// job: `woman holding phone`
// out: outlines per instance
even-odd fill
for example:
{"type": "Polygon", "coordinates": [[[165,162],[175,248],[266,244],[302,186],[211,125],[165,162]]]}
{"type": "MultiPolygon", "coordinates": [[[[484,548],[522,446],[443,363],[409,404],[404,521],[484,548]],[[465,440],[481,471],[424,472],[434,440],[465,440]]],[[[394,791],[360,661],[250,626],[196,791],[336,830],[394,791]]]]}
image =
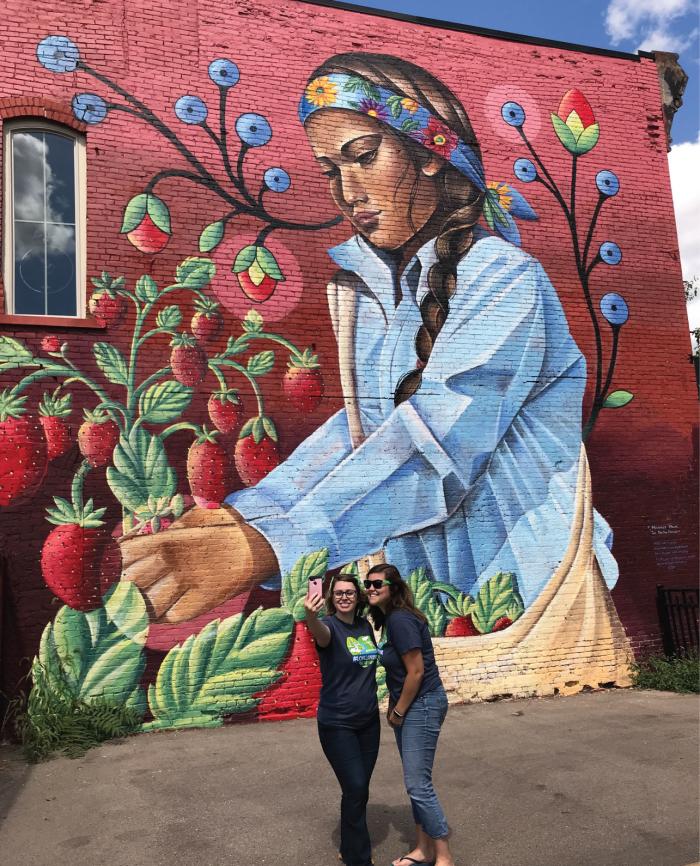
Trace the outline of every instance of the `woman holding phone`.
{"type": "Polygon", "coordinates": [[[304,603],[307,625],[315,640],[319,656],[322,682],[317,718],[319,737],[323,751],[336,775],[342,791],[340,858],[349,866],[372,866],[371,848],[366,818],[370,779],[376,762],[379,746],[380,728],[376,686],[376,664],[378,653],[370,623],[363,615],[366,607],[366,597],[354,575],[341,574],[333,578],[325,598],[325,606],[329,615],[319,619],[324,603],[323,596],[311,585],[304,603]]]}
{"type": "Polygon", "coordinates": [[[402,579],[397,568],[389,564],[380,564],[370,569],[364,582],[370,604],[373,623],[384,630],[381,647],[390,697],[387,718],[393,728],[402,762],[405,784],[411,803],[417,836],[414,850],[392,862],[394,866],[455,866],[447,839],[449,831],[445,816],[433,787],[432,768],[440,730],[448,708],[447,698],[434,657],[432,642],[425,617],[415,606],[410,588],[402,579]]]}

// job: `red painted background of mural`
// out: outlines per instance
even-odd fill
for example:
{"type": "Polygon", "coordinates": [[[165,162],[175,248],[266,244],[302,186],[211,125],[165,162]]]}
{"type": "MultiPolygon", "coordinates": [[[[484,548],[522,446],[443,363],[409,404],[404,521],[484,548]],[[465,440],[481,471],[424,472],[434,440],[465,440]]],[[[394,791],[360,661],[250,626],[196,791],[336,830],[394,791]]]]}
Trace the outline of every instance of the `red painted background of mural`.
{"type": "MultiPolygon", "coordinates": [[[[293,196],[279,196],[269,209],[291,221],[322,222],[337,215],[297,117],[298,99],[311,71],[330,54],[345,50],[386,51],[422,63],[456,92],[467,108],[481,144],[488,179],[512,181],[514,159],[527,155],[515,130],[501,121],[500,106],[512,99],[527,109],[529,137],[555,177],[568,177],[570,158],[553,135],[550,117],[570,87],[584,92],[602,128],[594,159],[580,163],[578,212],[589,216],[596,204],[595,174],[603,167],[615,172],[622,183],[613,205],[602,211],[595,237],[614,239],[625,253],[620,267],[599,268],[593,281],[595,303],[608,291],[625,296],[631,313],[621,336],[614,386],[634,392],[634,400],[622,410],[603,411],[587,444],[597,507],[613,527],[620,578],[612,597],[634,648],[660,646],[655,585],[691,585],[697,570],[697,457],[691,433],[695,417],[693,371],[687,360],[687,330],[656,68],[652,59],[631,60],[431,28],[296,2],[276,3],[258,0],[228,6],[208,0],[65,5],[59,12],[9,0],[5,9],[5,47],[0,69],[0,116],[28,115],[70,117],[73,94],[98,87],[79,72],[53,76],[36,62],[36,44],[49,33],[66,34],[78,44],[86,61],[176,125],[173,104],[184,94],[198,94],[214,102],[206,67],[214,57],[232,57],[241,69],[231,115],[258,111],[270,120],[274,134],[268,146],[247,156],[247,175],[258,182],[269,165],[282,165],[291,174],[293,196]]],[[[162,253],[140,253],[119,232],[124,206],[161,169],[185,167],[181,158],[152,129],[125,113],[112,112],[107,122],[87,128],[88,202],[88,275],[123,274],[129,286],[144,273],[166,286],[183,258],[197,254],[201,228],[222,216],[221,202],[204,188],[168,178],[156,190],[172,211],[172,237],[162,253]]],[[[284,398],[282,364],[265,383],[267,409],[277,426],[283,456],[342,405],[335,347],[324,290],[334,268],[324,250],[349,236],[347,224],[313,233],[277,231],[267,246],[284,265],[288,280],[260,310],[296,346],[312,348],[321,361],[326,391],[318,409],[301,413],[284,398]]],[[[40,550],[47,533],[45,510],[54,495],[64,495],[78,460],[77,447],[55,461],[35,499],[3,511],[0,526],[6,569],[3,609],[2,689],[11,691],[56,607],[39,571],[40,550]]],[[[593,334],[573,262],[570,236],[562,211],[543,188],[527,190],[540,220],[520,224],[524,247],[542,262],[563,302],[575,340],[590,360],[594,353],[593,334]]],[[[247,304],[230,266],[237,252],[255,236],[260,224],[241,216],[212,255],[218,270],[210,288],[238,314],[227,313],[223,335],[238,333],[247,304]]],[[[71,344],[71,358],[85,370],[95,370],[91,344],[105,338],[125,351],[129,320],[110,328],[37,328],[5,320],[1,330],[37,350],[47,332],[71,344]]],[[[207,166],[217,166],[217,151],[199,127],[179,128],[177,133],[207,166]]],[[[185,431],[170,438],[167,448],[179,476],[185,478],[185,461],[191,438],[185,431]]],[[[160,365],[169,350],[166,336],[152,339],[143,355],[145,367],[160,365]]],[[[206,402],[215,382],[196,395],[190,414],[206,420],[206,402]]],[[[254,600],[242,596],[227,604],[226,614],[254,605],[265,594],[259,590],[254,600]]],[[[75,435],[82,420],[77,392],[70,422],[75,435]]],[[[241,400],[252,412],[253,395],[242,380],[241,400]]],[[[90,494],[106,505],[99,483],[93,481],[90,494]]],[[[114,526],[121,517],[111,505],[106,516],[114,526]]]]}

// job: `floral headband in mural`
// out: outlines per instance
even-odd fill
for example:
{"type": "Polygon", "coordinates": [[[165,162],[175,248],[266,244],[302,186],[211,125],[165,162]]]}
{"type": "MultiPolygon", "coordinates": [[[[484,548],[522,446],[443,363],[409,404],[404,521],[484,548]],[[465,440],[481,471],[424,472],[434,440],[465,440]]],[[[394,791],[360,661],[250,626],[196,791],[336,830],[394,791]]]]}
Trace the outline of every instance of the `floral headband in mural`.
{"type": "Polygon", "coordinates": [[[537,219],[536,215],[523,196],[506,183],[486,182],[481,160],[471,146],[458,137],[456,133],[416,101],[374,84],[361,76],[339,73],[331,73],[314,78],[306,87],[299,108],[299,118],[303,124],[314,111],[326,108],[340,108],[367,114],[408,136],[447,161],[472,182],[485,196],[483,211],[489,228],[501,234],[507,240],[519,245],[520,235],[513,218],[537,219]]]}

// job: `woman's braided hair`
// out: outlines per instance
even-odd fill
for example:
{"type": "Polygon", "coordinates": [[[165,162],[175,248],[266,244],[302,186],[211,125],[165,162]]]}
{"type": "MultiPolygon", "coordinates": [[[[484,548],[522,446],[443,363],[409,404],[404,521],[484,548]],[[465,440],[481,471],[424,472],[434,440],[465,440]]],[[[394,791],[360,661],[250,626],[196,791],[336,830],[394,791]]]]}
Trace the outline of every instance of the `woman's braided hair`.
{"type": "MultiPolygon", "coordinates": [[[[417,359],[416,368],[405,374],[398,383],[393,402],[398,405],[416,393],[421,383],[423,369],[429,360],[432,348],[449,312],[449,300],[456,290],[458,263],[473,244],[473,228],[481,214],[484,195],[469,180],[448,162],[439,174],[440,210],[443,218],[435,242],[437,260],[428,273],[427,281],[429,290],[419,305],[422,322],[415,339],[417,359]]],[[[389,55],[351,52],[332,56],[314,71],[309,80],[333,73],[357,75],[376,85],[418,102],[480,155],[479,145],[465,109],[447,86],[419,66],[389,55]]],[[[417,173],[428,155],[424,147],[406,136],[401,138],[412,156],[417,173]]]]}

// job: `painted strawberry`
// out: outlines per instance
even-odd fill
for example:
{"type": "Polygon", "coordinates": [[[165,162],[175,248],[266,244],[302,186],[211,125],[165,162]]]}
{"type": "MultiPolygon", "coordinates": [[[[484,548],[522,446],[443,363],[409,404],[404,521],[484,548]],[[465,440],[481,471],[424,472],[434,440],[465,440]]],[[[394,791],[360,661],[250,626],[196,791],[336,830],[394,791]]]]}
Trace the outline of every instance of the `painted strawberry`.
{"type": "Polygon", "coordinates": [[[187,476],[191,492],[196,504],[205,508],[218,508],[231,489],[229,456],[223,446],[216,441],[218,431],[209,431],[203,426],[202,431],[189,448],[187,460],[187,476]]]}
{"type": "Polygon", "coordinates": [[[101,575],[104,551],[111,539],[102,520],[106,508],[94,508],[92,499],[82,505],[82,484],[87,468],[84,463],[74,479],[72,503],[59,497],[54,497],[55,507],[47,509],[48,521],[55,525],[44,542],[41,557],[41,570],[45,583],[53,593],[72,609],[86,612],[99,607],[101,603],[101,575]]]}
{"type": "Polygon", "coordinates": [[[78,443],[81,454],[85,457],[91,466],[95,468],[106,466],[111,462],[113,451],[119,440],[119,429],[117,425],[104,410],[84,410],[85,419],[78,431],[78,443]]]}
{"type": "Polygon", "coordinates": [[[107,272],[103,272],[100,277],[91,279],[95,289],[89,300],[88,305],[89,312],[102,324],[109,327],[118,325],[126,313],[126,299],[119,292],[123,287],[125,281],[123,276],[112,278],[107,272]]]}
{"type": "Polygon", "coordinates": [[[305,349],[301,356],[291,356],[283,381],[283,389],[286,399],[291,403],[293,407],[302,412],[312,412],[319,406],[323,393],[323,381],[320,370],[317,356],[309,349],[305,349]]]}
{"type": "Polygon", "coordinates": [[[175,378],[181,383],[190,387],[196,386],[204,380],[207,370],[207,356],[193,336],[184,332],[175,336],[170,344],[172,348],[170,358],[170,364],[175,378]]]}
{"type": "Polygon", "coordinates": [[[152,193],[142,193],[132,197],[125,208],[120,233],[125,234],[132,245],[142,252],[148,254],[153,254],[161,252],[169,241],[172,232],[169,209],[163,201],[152,193]]]}
{"type": "Polygon", "coordinates": [[[509,617],[504,615],[497,619],[493,626],[491,630],[493,632],[497,632],[505,629],[511,625],[512,621],[509,617]]]}
{"type": "Polygon", "coordinates": [[[191,321],[191,330],[196,339],[201,343],[206,343],[215,339],[219,334],[223,326],[223,320],[219,311],[220,304],[208,298],[201,298],[197,297],[194,302],[195,312],[191,321]]]}
{"type": "Polygon", "coordinates": [[[263,694],[257,709],[258,719],[263,720],[277,720],[294,717],[311,717],[315,715],[320,694],[321,678],[318,656],[313,639],[304,620],[303,600],[307,591],[309,577],[324,577],[328,560],[327,551],[320,551],[301,558],[282,582],[282,606],[291,612],[294,619],[293,636],[288,654],[280,669],[281,676],[274,685],[263,694]]]}
{"type": "Polygon", "coordinates": [[[0,394],[0,506],[13,505],[35,493],[43,480],[47,467],[47,446],[42,428],[37,418],[25,414],[24,404],[27,398],[14,393],[11,389],[7,389],[0,394]]]}
{"type": "Polygon", "coordinates": [[[254,302],[261,303],[269,299],[274,292],[278,283],[285,279],[273,254],[262,245],[248,245],[241,250],[236,257],[232,270],[236,275],[240,286],[245,295],[254,302]]]}
{"type": "Polygon", "coordinates": [[[238,393],[235,389],[223,389],[211,394],[207,405],[209,417],[216,429],[225,434],[233,432],[238,426],[243,408],[238,393]]]}
{"type": "Polygon", "coordinates": [[[277,445],[277,435],[275,427],[270,418],[261,415],[248,421],[241,430],[235,447],[234,458],[236,468],[241,479],[246,486],[252,486],[256,484],[281,462],[277,445]]]}
{"type": "Polygon", "coordinates": [[[52,394],[44,392],[39,408],[40,422],[43,428],[47,444],[47,459],[52,460],[66,453],[70,448],[73,442],[72,430],[67,422],[72,410],[70,394],[59,395],[60,389],[56,389],[52,394]]]}
{"type": "Polygon", "coordinates": [[[480,632],[475,626],[470,615],[454,617],[448,624],[445,631],[445,636],[452,637],[479,636],[480,632]]]}
{"type": "Polygon", "coordinates": [[[40,345],[42,351],[50,353],[59,353],[61,349],[61,341],[57,336],[47,335],[42,338],[40,345]]]}

